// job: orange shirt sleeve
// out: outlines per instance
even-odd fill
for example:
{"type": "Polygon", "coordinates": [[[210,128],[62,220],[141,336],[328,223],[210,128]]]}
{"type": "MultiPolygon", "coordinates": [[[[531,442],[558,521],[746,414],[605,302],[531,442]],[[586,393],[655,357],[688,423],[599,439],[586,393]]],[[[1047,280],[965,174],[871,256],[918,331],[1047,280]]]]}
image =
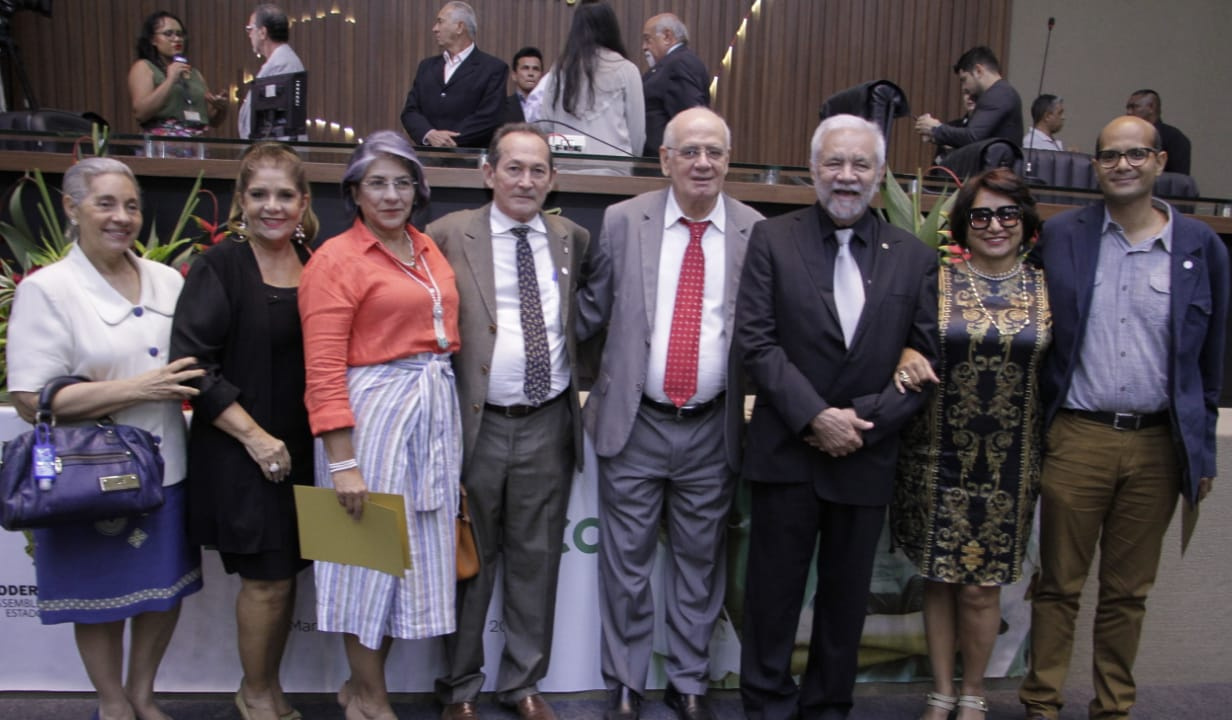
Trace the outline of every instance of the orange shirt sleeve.
{"type": "Polygon", "coordinates": [[[427,236],[408,227],[417,254],[430,268],[442,298],[447,348],[440,348],[433,322],[431,297],[426,289],[409,276],[358,219],[351,229],[327,241],[305,267],[299,287],[299,304],[304,336],[307,379],[305,401],[314,435],[355,425],[348,394],[346,377],[347,367],[378,364],[426,352],[454,352],[460,347],[458,328],[458,297],[453,272],[445,258],[427,236]]]}

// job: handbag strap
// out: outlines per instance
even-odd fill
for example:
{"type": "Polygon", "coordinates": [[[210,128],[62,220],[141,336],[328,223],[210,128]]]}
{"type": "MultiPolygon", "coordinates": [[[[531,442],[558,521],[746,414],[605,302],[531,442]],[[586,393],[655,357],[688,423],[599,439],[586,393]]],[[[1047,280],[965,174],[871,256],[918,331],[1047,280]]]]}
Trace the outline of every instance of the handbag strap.
{"type": "Polygon", "coordinates": [[[40,392],[36,417],[36,423],[49,423],[54,422],[54,416],[52,410],[52,402],[55,395],[62,389],[72,384],[89,381],[87,377],[74,375],[66,375],[52,378],[45,384],[40,392]]]}

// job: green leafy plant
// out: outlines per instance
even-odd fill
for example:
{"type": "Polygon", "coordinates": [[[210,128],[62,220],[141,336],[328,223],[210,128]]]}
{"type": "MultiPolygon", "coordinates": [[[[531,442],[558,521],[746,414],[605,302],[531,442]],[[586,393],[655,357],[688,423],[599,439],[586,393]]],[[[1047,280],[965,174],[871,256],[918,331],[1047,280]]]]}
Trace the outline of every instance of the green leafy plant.
{"type": "MultiPolygon", "coordinates": [[[[950,244],[951,235],[948,228],[950,212],[957,194],[944,190],[936,196],[932,206],[927,213],[923,212],[923,173],[918,170],[910,193],[904,190],[888,170],[882,188],[882,199],[883,211],[888,222],[911,233],[931,247],[940,249],[950,244]]],[[[959,180],[950,173],[956,185],[960,185],[959,180]]]]}

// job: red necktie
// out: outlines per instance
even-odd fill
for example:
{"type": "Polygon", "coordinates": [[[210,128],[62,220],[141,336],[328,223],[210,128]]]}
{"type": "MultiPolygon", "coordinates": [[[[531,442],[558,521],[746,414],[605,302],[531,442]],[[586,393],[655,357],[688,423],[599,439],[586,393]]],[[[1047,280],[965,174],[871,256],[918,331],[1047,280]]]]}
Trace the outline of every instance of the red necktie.
{"type": "Polygon", "coordinates": [[[668,399],[677,407],[683,407],[696,392],[699,348],[705,276],[705,261],[701,241],[710,221],[693,222],[682,217],[681,222],[689,226],[690,240],[685,252],[680,272],[668,344],[663,390],[668,399]]]}

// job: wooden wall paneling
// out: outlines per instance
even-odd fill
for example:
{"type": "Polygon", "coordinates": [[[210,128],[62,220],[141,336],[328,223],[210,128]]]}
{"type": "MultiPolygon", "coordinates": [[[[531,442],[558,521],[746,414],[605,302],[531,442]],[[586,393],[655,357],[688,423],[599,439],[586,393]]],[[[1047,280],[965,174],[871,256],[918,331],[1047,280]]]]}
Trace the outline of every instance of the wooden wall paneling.
{"type": "MultiPolygon", "coordinates": [[[[724,70],[720,62],[753,0],[613,0],[630,58],[642,68],[640,33],[644,19],[660,11],[675,11],[690,28],[692,46],[719,80],[715,106],[731,123],[736,161],[802,166],[821,102],[832,93],[868,80],[887,78],[906,91],[913,115],[928,111],[945,120],[957,116],[961,107],[959,87],[949,67],[965,48],[986,43],[1005,60],[1009,40],[1010,0],[762,0],[760,15],[750,19],[744,37],[736,41],[732,66],[724,70]]],[[[109,119],[117,132],[136,132],[125,84],[136,34],[146,14],[163,8],[181,17],[190,31],[188,56],[216,89],[235,87],[235,100],[226,124],[212,135],[233,138],[242,80],[260,67],[242,30],[256,0],[114,0],[58,0],[52,20],[20,11],[12,25],[40,100],[45,107],[96,111],[109,119]]],[[[381,128],[400,128],[399,115],[419,60],[437,52],[430,31],[441,2],[433,0],[283,0],[292,19],[291,41],[310,72],[310,116],[352,127],[359,137],[381,128]]],[[[576,6],[561,0],[472,0],[479,17],[479,47],[507,61],[526,43],[541,47],[550,66],[561,51],[576,6]]],[[[933,149],[913,135],[911,119],[900,119],[893,130],[889,156],[893,169],[907,171],[929,163],[933,149]]],[[[341,140],[341,135],[312,128],[312,140],[341,140]]],[[[1019,87],[1025,102],[1031,102],[1032,88],[1019,87]]],[[[6,76],[6,87],[12,97],[15,81],[6,76]]]]}

